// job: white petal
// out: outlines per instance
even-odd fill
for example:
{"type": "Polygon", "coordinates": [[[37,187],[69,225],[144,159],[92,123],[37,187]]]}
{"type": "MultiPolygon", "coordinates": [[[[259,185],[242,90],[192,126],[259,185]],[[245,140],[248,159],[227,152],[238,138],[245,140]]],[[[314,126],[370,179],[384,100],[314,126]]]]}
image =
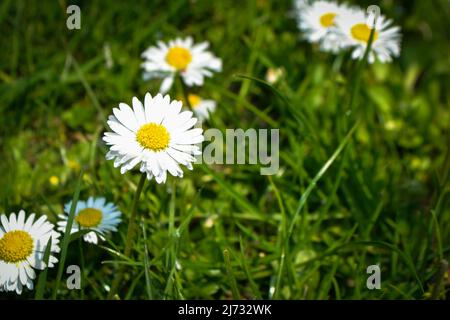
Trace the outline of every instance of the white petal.
{"type": "Polygon", "coordinates": [[[145,124],[146,123],[146,119],[143,105],[141,101],[135,97],[133,97],[132,102],[133,108],[138,125],[141,126],[145,124]]]}
{"type": "Polygon", "coordinates": [[[173,84],[174,80],[174,76],[172,75],[163,79],[161,86],[159,91],[163,94],[167,93],[169,91],[173,84]]]}

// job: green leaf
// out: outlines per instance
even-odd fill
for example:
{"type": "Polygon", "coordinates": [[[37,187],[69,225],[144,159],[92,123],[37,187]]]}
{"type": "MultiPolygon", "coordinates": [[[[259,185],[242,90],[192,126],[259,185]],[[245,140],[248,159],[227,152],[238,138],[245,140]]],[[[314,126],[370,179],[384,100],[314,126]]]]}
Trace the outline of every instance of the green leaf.
{"type": "Polygon", "coordinates": [[[50,256],[52,241],[52,237],[50,237],[47,243],[43,258],[43,262],[45,263],[46,267],[40,274],[38,280],[36,288],[35,299],[36,300],[42,300],[44,297],[45,285],[47,281],[48,268],[48,264],[50,256]]]}

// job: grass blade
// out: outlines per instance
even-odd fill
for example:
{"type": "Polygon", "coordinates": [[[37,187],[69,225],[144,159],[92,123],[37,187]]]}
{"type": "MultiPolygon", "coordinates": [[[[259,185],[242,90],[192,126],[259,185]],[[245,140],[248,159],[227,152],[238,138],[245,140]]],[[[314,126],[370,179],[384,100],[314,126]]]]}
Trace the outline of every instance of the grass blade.
{"type": "Polygon", "coordinates": [[[52,299],[55,300],[57,296],[64,268],[66,258],[71,236],[71,231],[74,219],[76,205],[78,201],[81,187],[83,174],[83,170],[81,170],[80,173],[72,200],[71,206],[68,218],[66,227],[62,241],[61,248],[60,260],[59,262],[57,275],[52,296],[52,299]]]}
{"type": "Polygon", "coordinates": [[[242,237],[240,237],[240,255],[241,265],[244,270],[244,271],[249,282],[251,288],[256,299],[262,299],[261,293],[259,289],[252,276],[248,266],[246,262],[245,251],[245,250],[242,237]]]}
{"type": "Polygon", "coordinates": [[[360,122],[358,121],[352,128],[329,159],[323,166],[316,175],[308,186],[304,193],[302,195],[298,203],[298,205],[291,222],[286,240],[289,240],[300,215],[300,213],[306,202],[310,194],[315,187],[318,181],[319,181],[339,155],[350,140],[353,133],[354,133],[360,122]]]}
{"type": "MultiPolygon", "coordinates": [[[[45,283],[46,285],[48,271],[48,267],[47,267],[40,273],[36,287],[35,300],[42,300],[44,297],[45,283]]],[[[44,263],[47,265],[49,260],[52,242],[52,237],[50,237],[47,244],[43,259],[44,263]]]]}
{"type": "Polygon", "coordinates": [[[224,180],[220,177],[212,170],[206,165],[202,163],[201,167],[206,173],[211,175],[222,188],[232,197],[243,207],[250,212],[255,214],[258,215],[258,209],[256,208],[251,204],[237,192],[224,180]]]}
{"type": "Polygon", "coordinates": [[[223,255],[227,272],[228,277],[232,293],[233,299],[237,300],[241,298],[240,297],[239,291],[237,287],[237,283],[233,272],[230,260],[230,254],[228,249],[223,250],[223,255]]]}
{"type": "Polygon", "coordinates": [[[144,268],[146,284],[146,288],[148,299],[153,300],[153,293],[151,285],[151,281],[149,272],[150,264],[149,266],[148,254],[147,239],[145,227],[144,223],[142,220],[141,225],[141,226],[143,234],[144,246],[144,268]]]}

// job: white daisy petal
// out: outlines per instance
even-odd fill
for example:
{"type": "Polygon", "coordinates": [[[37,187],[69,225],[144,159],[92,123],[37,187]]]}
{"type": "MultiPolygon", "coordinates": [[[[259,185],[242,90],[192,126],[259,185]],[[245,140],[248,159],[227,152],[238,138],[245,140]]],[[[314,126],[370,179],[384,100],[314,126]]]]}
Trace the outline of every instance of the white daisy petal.
{"type": "Polygon", "coordinates": [[[143,73],[143,78],[148,79],[158,77],[163,79],[160,89],[160,92],[164,94],[172,87],[175,75],[179,72],[188,86],[203,84],[204,77],[212,77],[211,71],[221,71],[222,61],[206,50],[208,49],[208,42],[203,42],[195,45],[191,36],[185,39],[177,38],[167,43],[159,42],[157,47],[150,47],[143,52],[142,57],[145,61],[142,63],[143,73]]]}
{"type": "MultiPolygon", "coordinates": [[[[71,232],[72,233],[76,232],[81,229],[82,230],[88,229],[96,231],[103,234],[113,230],[117,230],[117,226],[120,222],[121,213],[113,203],[108,203],[104,197],[95,198],[90,196],[86,201],[78,201],[79,206],[75,213],[76,218],[71,232]],[[111,228],[105,228],[105,221],[106,221],[111,228]]],[[[84,241],[89,243],[98,244],[98,239],[105,239],[100,237],[94,232],[89,232],[83,236],[84,241]]],[[[65,232],[65,227],[67,223],[67,213],[64,215],[59,215],[58,230],[65,232]]],[[[56,263],[56,261],[50,260],[49,265],[56,263]]],[[[124,165],[128,165],[127,161],[124,165]]]]}
{"type": "Polygon", "coordinates": [[[349,9],[346,5],[342,5],[332,1],[326,1],[320,0],[307,4],[305,0],[300,6],[297,2],[295,6],[295,11],[299,29],[303,31],[306,39],[310,42],[319,44],[322,51],[337,52],[341,47],[340,38],[336,26],[336,19],[346,13],[349,9]]]}
{"type": "Polygon", "coordinates": [[[132,131],[136,131],[138,127],[138,124],[134,115],[133,111],[128,105],[124,103],[120,103],[118,108],[113,108],[113,112],[117,120],[119,120],[122,125],[128,129],[132,131]]]}
{"type": "Polygon", "coordinates": [[[159,91],[163,94],[167,93],[169,91],[173,84],[174,80],[174,76],[172,74],[171,76],[165,77],[162,82],[159,91]]]}
{"type": "Polygon", "coordinates": [[[134,115],[139,126],[141,126],[146,123],[146,119],[144,109],[144,107],[141,101],[140,101],[135,97],[133,97],[132,102],[134,113],[134,115]]]}
{"type": "Polygon", "coordinates": [[[13,213],[7,219],[6,215],[2,215],[0,219],[2,232],[0,236],[0,291],[14,291],[20,295],[24,287],[32,290],[34,286],[33,281],[36,277],[36,272],[32,269],[44,269],[45,265],[42,259],[49,238],[52,237],[52,246],[50,249],[50,261],[56,259],[52,254],[59,252],[59,234],[53,231],[54,225],[48,222],[46,216],[41,216],[38,220],[34,221],[35,213],[31,214],[27,219],[24,210],[20,210],[17,216],[13,213]]]}
{"type": "Polygon", "coordinates": [[[7,232],[11,231],[10,230],[9,226],[9,222],[6,216],[7,215],[1,215],[0,218],[2,225],[3,229],[7,232]]]}
{"type": "Polygon", "coordinates": [[[16,217],[15,213],[13,213],[10,215],[9,224],[11,230],[15,230],[17,228],[16,217]]]}
{"type": "Polygon", "coordinates": [[[32,226],[34,221],[35,215],[33,212],[27,219],[25,223],[24,230],[29,231],[32,226]]]}
{"type": "MultiPolygon", "coordinates": [[[[201,143],[204,139],[201,128],[191,128],[196,124],[197,120],[191,111],[181,111],[182,103],[178,101],[171,101],[169,95],[163,96],[159,93],[153,98],[148,92],[145,96],[143,105],[137,99],[133,97],[133,117],[140,126],[136,129],[134,134],[130,136],[126,128],[110,117],[111,129],[115,132],[105,132],[103,139],[110,147],[110,151],[106,155],[107,160],[114,160],[114,167],[120,167],[122,174],[132,169],[140,163],[139,169],[150,179],[154,178],[159,183],[166,182],[167,172],[176,177],[182,177],[183,173],[179,165],[181,164],[192,170],[192,164],[195,160],[192,154],[201,154],[199,146],[194,145],[201,143]]],[[[211,110],[211,100],[206,100],[208,109],[211,110]]],[[[116,111],[115,117],[124,117],[116,111]]],[[[92,236],[88,235],[85,239],[92,240],[92,236]]],[[[132,118],[129,114],[126,118],[132,118]]],[[[88,200],[87,206],[91,205],[88,200]]]]}
{"type": "Polygon", "coordinates": [[[25,212],[24,210],[20,210],[18,216],[17,223],[17,227],[21,229],[25,228],[24,227],[25,219],[25,212]]]}
{"type": "MultiPolygon", "coordinates": [[[[363,58],[373,26],[367,23],[369,19],[364,11],[357,9],[351,9],[336,18],[336,25],[341,41],[341,48],[352,48],[352,59],[358,59],[363,58]]],[[[373,32],[374,34],[368,61],[371,63],[378,59],[382,63],[391,61],[393,57],[399,56],[400,52],[400,44],[401,36],[399,27],[393,26],[391,21],[380,15],[377,19],[373,32]]]]}

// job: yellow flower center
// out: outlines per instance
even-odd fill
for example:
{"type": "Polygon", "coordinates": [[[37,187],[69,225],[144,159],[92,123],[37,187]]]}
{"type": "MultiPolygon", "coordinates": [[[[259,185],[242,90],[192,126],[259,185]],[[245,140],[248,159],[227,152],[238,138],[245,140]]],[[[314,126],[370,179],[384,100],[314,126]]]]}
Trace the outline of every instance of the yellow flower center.
{"type": "Polygon", "coordinates": [[[323,27],[327,28],[333,25],[334,23],[334,19],[336,16],[336,14],[334,13],[326,13],[320,17],[320,22],[323,27]]]}
{"type": "MultiPolygon", "coordinates": [[[[354,39],[367,43],[368,43],[372,29],[370,29],[367,25],[363,23],[361,23],[354,25],[351,29],[351,35],[352,35],[354,39]]],[[[373,41],[374,42],[377,40],[378,36],[378,32],[374,30],[373,41]]]]}
{"type": "Polygon", "coordinates": [[[50,184],[53,186],[57,186],[59,183],[59,178],[56,176],[51,176],[49,179],[50,184]]]}
{"type": "Polygon", "coordinates": [[[198,106],[201,100],[201,97],[197,95],[193,94],[189,94],[188,96],[189,104],[194,108],[198,106]]]}
{"type": "Polygon", "coordinates": [[[165,127],[161,125],[154,123],[148,123],[142,126],[141,126],[136,135],[136,139],[143,147],[157,152],[165,149],[169,146],[170,137],[169,133],[165,127]]]}
{"type": "Polygon", "coordinates": [[[86,228],[90,228],[95,227],[99,225],[102,219],[102,213],[100,210],[93,208],[86,208],[80,211],[75,219],[77,223],[81,226],[86,228]]]}
{"type": "Polygon", "coordinates": [[[166,62],[170,65],[172,66],[179,71],[185,70],[190,62],[192,61],[192,56],[189,50],[181,47],[173,47],[171,48],[170,48],[166,56],[166,62]]]}
{"type": "Polygon", "coordinates": [[[0,240],[0,260],[10,263],[15,263],[26,260],[32,253],[34,245],[33,243],[33,239],[29,233],[21,230],[17,230],[6,233],[0,240]]]}

